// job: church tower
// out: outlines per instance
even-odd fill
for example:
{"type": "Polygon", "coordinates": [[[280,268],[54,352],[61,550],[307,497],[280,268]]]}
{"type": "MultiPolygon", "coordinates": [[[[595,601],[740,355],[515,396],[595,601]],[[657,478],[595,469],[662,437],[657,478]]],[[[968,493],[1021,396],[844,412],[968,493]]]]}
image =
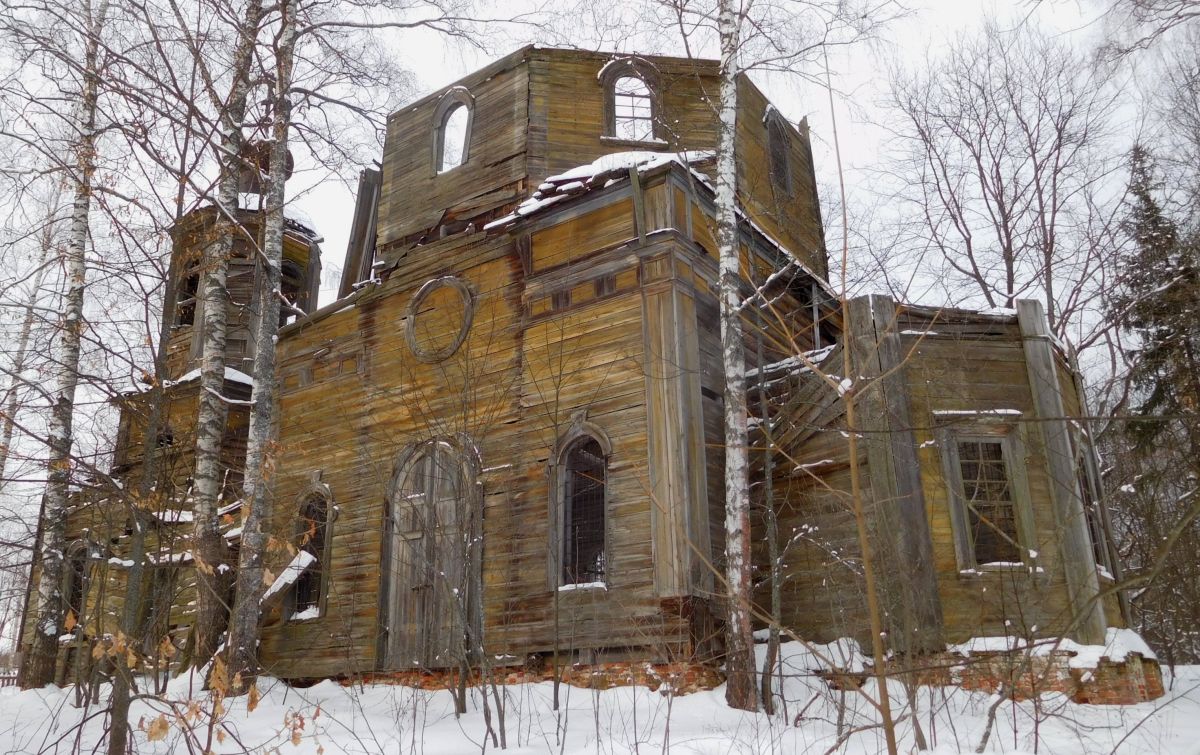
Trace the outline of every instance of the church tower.
{"type": "MultiPolygon", "coordinates": [[[[257,253],[264,230],[266,185],[259,179],[267,163],[267,144],[249,147],[248,164],[240,175],[238,207],[231,209],[241,230],[235,233],[227,280],[229,295],[226,367],[247,372],[253,359],[255,301],[263,287],[264,273],[257,253]]],[[[200,329],[196,325],[203,320],[202,303],[199,295],[204,251],[227,227],[217,207],[211,204],[188,213],[173,229],[172,276],[173,296],[166,296],[166,302],[174,301],[171,311],[162,312],[172,323],[168,377],[174,380],[198,367],[202,344],[200,329]]],[[[293,209],[286,207],[281,292],[287,302],[281,306],[280,325],[316,309],[321,270],[321,238],[309,220],[293,209]]],[[[292,161],[289,154],[288,177],[291,173],[292,161]]]]}
{"type": "MultiPolygon", "coordinates": [[[[189,212],[172,230],[172,258],[162,316],[170,322],[164,401],[168,404],[167,423],[155,441],[159,447],[171,446],[170,461],[160,473],[176,485],[185,484],[193,465],[193,440],[189,430],[195,426],[202,345],[203,302],[200,291],[206,248],[230,230],[229,220],[213,202],[189,212]]],[[[237,207],[229,209],[236,223],[227,276],[227,330],[223,395],[237,402],[250,399],[256,316],[260,297],[267,294],[260,247],[265,229],[266,187],[263,180],[269,151],[264,143],[247,148],[247,164],[240,177],[237,207]]],[[[303,214],[285,207],[281,294],[284,298],[280,311],[281,326],[313,311],[317,304],[321,266],[321,237],[303,214]]],[[[114,455],[114,473],[129,476],[143,458],[144,393],[126,395],[121,402],[121,417],[114,455]]],[[[239,484],[248,423],[246,407],[235,404],[228,416],[224,454],[228,486],[239,484]]],[[[288,178],[293,170],[289,154],[288,178]]]]}

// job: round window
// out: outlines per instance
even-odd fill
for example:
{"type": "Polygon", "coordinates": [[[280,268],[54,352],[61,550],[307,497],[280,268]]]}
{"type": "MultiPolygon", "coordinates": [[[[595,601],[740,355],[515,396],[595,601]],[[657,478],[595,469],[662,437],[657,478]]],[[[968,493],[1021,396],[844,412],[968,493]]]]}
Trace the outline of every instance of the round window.
{"type": "Polygon", "coordinates": [[[430,363],[442,361],[455,353],[465,340],[470,328],[473,316],[473,296],[467,284],[459,278],[447,276],[427,281],[415,294],[409,304],[405,325],[405,335],[409,348],[415,357],[423,362],[430,363]]]}

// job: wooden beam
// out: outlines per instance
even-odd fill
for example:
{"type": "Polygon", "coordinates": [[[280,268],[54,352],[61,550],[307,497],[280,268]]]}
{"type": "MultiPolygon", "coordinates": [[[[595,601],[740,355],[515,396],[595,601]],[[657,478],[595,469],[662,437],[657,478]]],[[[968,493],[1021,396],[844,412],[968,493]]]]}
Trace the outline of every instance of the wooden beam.
{"type": "Polygon", "coordinates": [[[884,585],[886,608],[891,615],[892,645],[899,650],[914,652],[943,649],[941,604],[938,593],[931,538],[920,476],[900,340],[895,328],[896,310],[893,300],[885,296],[865,296],[849,301],[848,346],[851,350],[855,384],[867,387],[860,394],[860,431],[867,451],[869,483],[873,498],[877,565],[884,585]]]}
{"type": "Polygon", "coordinates": [[[1051,337],[1041,304],[1034,300],[1018,300],[1017,305],[1018,319],[1034,405],[1038,419],[1037,426],[1043,440],[1051,500],[1070,602],[1077,628],[1073,638],[1087,644],[1102,644],[1105,640],[1106,620],[1102,603],[1097,597],[1099,590],[1098,578],[1072,454],[1068,428],[1051,337]]]}

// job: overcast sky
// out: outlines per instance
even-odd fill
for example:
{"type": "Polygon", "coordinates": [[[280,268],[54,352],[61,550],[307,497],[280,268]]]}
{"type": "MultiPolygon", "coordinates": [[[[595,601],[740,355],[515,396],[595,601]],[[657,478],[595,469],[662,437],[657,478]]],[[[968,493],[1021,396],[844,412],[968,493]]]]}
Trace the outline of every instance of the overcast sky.
{"type": "MultiPolygon", "coordinates": [[[[897,61],[904,65],[917,65],[957,35],[973,32],[988,15],[1007,25],[1033,23],[1061,34],[1084,48],[1092,48],[1104,37],[1102,6],[1093,0],[1046,0],[1036,3],[989,2],[982,0],[926,0],[906,3],[912,12],[889,25],[878,40],[835,52],[831,59],[835,90],[834,102],[849,192],[861,191],[865,172],[876,159],[887,132],[872,125],[881,116],[876,104],[885,90],[888,67],[897,61]]],[[[528,42],[562,44],[624,52],[669,53],[677,51],[675,39],[652,40],[600,39],[571,30],[593,28],[587,19],[563,18],[563,36],[532,35],[528,30],[495,25],[487,31],[487,50],[481,50],[426,32],[407,32],[389,39],[398,58],[416,76],[418,97],[437,90],[528,42]]],[[[327,273],[342,266],[353,205],[353,187],[324,174],[302,173],[288,187],[297,195],[295,206],[311,218],[325,238],[323,254],[327,273]]],[[[823,186],[834,186],[836,175],[831,142],[831,114],[827,93],[793,75],[754,75],[771,100],[793,122],[807,116],[812,129],[818,182],[823,186]]],[[[333,290],[325,290],[321,302],[332,300],[333,290]]],[[[336,283],[327,276],[327,289],[336,283]]]]}

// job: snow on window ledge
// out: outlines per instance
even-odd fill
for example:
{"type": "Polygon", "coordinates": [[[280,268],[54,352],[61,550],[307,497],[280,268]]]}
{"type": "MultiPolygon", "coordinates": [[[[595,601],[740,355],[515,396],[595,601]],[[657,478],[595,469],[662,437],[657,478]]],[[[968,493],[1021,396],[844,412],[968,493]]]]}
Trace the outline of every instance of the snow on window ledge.
{"type": "Polygon", "coordinates": [[[1023,562],[990,562],[959,570],[959,578],[977,578],[989,574],[1001,574],[1026,572],[1032,574],[1043,574],[1045,570],[1040,566],[1031,566],[1023,562]]]}
{"type": "Polygon", "coordinates": [[[260,604],[265,603],[274,596],[289,588],[299,579],[300,575],[318,560],[310,552],[301,550],[275,579],[261,597],[260,604]]]}
{"type": "Polygon", "coordinates": [[[557,588],[559,592],[582,591],[607,591],[607,584],[604,582],[589,582],[587,583],[570,583],[561,585],[557,588]]]}
{"type": "Polygon", "coordinates": [[[662,139],[655,137],[644,139],[631,139],[622,137],[607,135],[603,135],[600,137],[602,144],[637,147],[647,146],[660,147],[668,147],[668,142],[662,139]]]}
{"type": "Polygon", "coordinates": [[[301,622],[310,621],[321,617],[319,606],[313,605],[301,611],[292,613],[288,620],[290,622],[301,622]]]}

